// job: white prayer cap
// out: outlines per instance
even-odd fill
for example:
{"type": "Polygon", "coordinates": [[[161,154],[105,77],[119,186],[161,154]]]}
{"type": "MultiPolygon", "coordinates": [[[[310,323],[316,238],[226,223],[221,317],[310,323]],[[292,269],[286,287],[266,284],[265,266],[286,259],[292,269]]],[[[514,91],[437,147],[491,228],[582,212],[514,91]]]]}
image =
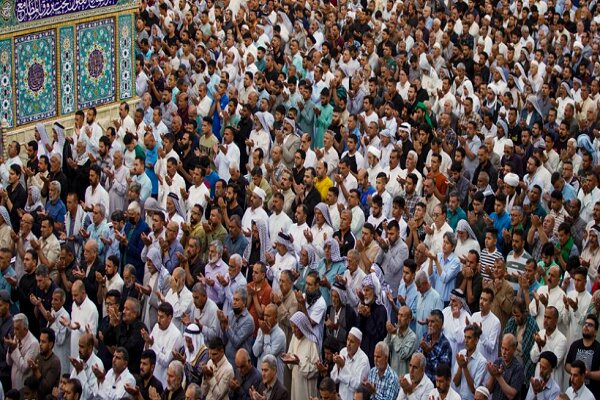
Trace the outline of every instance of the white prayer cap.
{"type": "Polygon", "coordinates": [[[262,201],[264,201],[266,197],[266,193],[263,189],[259,187],[255,187],[253,190],[253,194],[254,194],[260,198],[261,198],[262,201]]]}
{"type": "Polygon", "coordinates": [[[581,50],[583,50],[583,44],[579,41],[575,41],[573,47],[574,48],[578,47],[581,50]]]}
{"type": "Polygon", "coordinates": [[[517,187],[519,183],[519,176],[516,174],[511,172],[511,173],[506,174],[504,178],[504,182],[508,185],[512,187],[517,187]]]}
{"type": "Polygon", "coordinates": [[[352,327],[349,333],[361,342],[362,342],[362,333],[358,328],[354,327],[352,327]]]}
{"type": "Polygon", "coordinates": [[[476,390],[476,392],[478,392],[482,395],[487,399],[491,398],[490,397],[490,393],[487,387],[483,386],[479,386],[476,390]]]}
{"type": "Polygon", "coordinates": [[[381,158],[381,154],[379,150],[375,147],[373,146],[369,146],[368,148],[368,152],[375,156],[375,157],[379,159],[381,158]]]}

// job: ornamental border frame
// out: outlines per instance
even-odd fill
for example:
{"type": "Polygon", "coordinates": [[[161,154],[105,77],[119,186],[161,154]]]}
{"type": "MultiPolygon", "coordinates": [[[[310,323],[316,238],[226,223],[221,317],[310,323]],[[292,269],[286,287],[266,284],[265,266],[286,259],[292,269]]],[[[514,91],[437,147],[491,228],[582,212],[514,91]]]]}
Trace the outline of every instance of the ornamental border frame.
{"type": "MultiPolygon", "coordinates": [[[[74,31],[74,40],[76,37],[76,26],[80,24],[108,18],[112,18],[115,20],[114,41],[116,47],[119,39],[119,29],[118,18],[122,15],[132,15],[137,8],[137,4],[125,4],[105,8],[100,12],[94,15],[79,19],[73,18],[82,13],[89,13],[89,11],[84,11],[76,13],[45,19],[45,23],[32,28],[18,29],[12,29],[9,33],[0,35],[0,40],[10,39],[12,58],[12,83],[17,78],[14,66],[15,38],[18,36],[22,36],[46,30],[55,30],[58,36],[61,27],[68,26],[72,26],[74,31]]],[[[57,95],[57,112],[55,116],[49,119],[55,118],[60,118],[72,115],[76,112],[77,104],[75,104],[75,110],[71,113],[61,114],[62,100],[58,94],[62,89],[61,80],[62,74],[58,67],[56,69],[57,95]]],[[[13,120],[13,126],[6,128],[4,133],[9,133],[16,130],[35,126],[35,124],[48,120],[40,120],[18,125],[16,119],[16,101],[13,100],[11,105],[13,120]]],[[[120,101],[120,83],[121,79],[120,74],[115,73],[115,101],[110,103],[100,105],[100,107],[120,101]]],[[[56,50],[55,65],[59,66],[60,60],[60,47],[59,39],[55,41],[56,50]]],[[[16,85],[12,84],[12,95],[14,100],[17,94],[16,85]]],[[[131,65],[135,65],[135,51],[131,51],[131,65]]],[[[74,68],[73,73],[74,82],[77,82],[78,76],[77,68],[74,68]]],[[[75,88],[74,97],[76,103],[79,88],[75,88]]],[[[29,27],[31,22],[22,24],[29,27]]],[[[132,19],[132,24],[135,25],[135,19],[132,19]]],[[[115,62],[115,69],[118,67],[115,62]]]]}

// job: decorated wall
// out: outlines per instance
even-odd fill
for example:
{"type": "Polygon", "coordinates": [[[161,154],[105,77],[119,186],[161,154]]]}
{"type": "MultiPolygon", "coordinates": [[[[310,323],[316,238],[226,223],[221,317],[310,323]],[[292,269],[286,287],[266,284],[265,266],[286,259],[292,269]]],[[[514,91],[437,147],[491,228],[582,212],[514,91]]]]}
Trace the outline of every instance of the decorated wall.
{"type": "Polygon", "coordinates": [[[14,129],[50,119],[68,116],[76,111],[130,99],[134,94],[134,48],[135,32],[133,12],[136,0],[0,0],[0,120],[7,119],[9,130],[14,129]]]}

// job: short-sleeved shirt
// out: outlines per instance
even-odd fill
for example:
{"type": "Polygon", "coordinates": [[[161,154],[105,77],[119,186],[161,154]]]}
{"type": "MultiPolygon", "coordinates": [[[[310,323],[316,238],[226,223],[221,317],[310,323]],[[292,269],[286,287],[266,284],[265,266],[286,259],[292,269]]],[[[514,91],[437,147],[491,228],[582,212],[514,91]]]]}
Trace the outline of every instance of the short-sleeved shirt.
{"type": "MultiPolygon", "coordinates": [[[[583,338],[572,343],[566,357],[566,362],[571,364],[576,360],[582,360],[586,366],[586,370],[591,371],[597,371],[600,367],[600,343],[596,339],[590,347],[586,347],[583,342],[583,338]]],[[[585,384],[592,392],[597,394],[600,393],[600,382],[586,379],[585,384]]]]}
{"type": "MultiPolygon", "coordinates": [[[[493,364],[497,366],[504,365],[504,370],[502,375],[508,385],[519,390],[522,388],[525,379],[524,374],[524,369],[522,364],[515,358],[506,366],[502,358],[498,358],[493,364]]],[[[492,398],[502,400],[509,400],[504,394],[501,389],[500,385],[495,381],[494,384],[492,394],[492,398]]]]}

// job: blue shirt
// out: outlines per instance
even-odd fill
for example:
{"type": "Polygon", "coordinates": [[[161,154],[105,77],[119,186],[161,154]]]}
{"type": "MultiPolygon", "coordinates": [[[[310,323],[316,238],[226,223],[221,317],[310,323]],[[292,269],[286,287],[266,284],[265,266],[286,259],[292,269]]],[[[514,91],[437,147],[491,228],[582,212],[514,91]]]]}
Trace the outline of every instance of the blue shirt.
{"type": "Polygon", "coordinates": [[[409,326],[412,331],[416,333],[416,320],[415,316],[417,315],[417,306],[419,294],[417,290],[416,285],[414,281],[407,287],[403,279],[399,286],[398,291],[398,295],[402,296],[405,300],[405,304],[411,309],[413,317],[409,326]]]}
{"type": "MultiPolygon", "coordinates": [[[[13,288],[10,284],[5,277],[6,276],[14,277],[16,280],[17,276],[13,266],[9,265],[6,270],[0,273],[0,290],[6,290],[12,296],[13,288]]],[[[18,301],[11,302],[10,307],[10,311],[11,315],[15,315],[15,314],[19,313],[19,305],[18,301]]]]}
{"type": "Polygon", "coordinates": [[[144,204],[146,200],[152,193],[152,182],[148,176],[145,172],[140,175],[131,175],[131,179],[141,185],[140,196],[140,200],[141,204],[144,204]]]}
{"type": "Polygon", "coordinates": [[[225,239],[223,245],[228,251],[228,253],[230,256],[234,254],[243,255],[243,253],[248,244],[248,241],[244,235],[240,234],[236,239],[232,238],[230,234],[228,234],[225,239]]]}
{"type": "Polygon", "coordinates": [[[577,195],[576,191],[574,187],[567,183],[565,183],[563,188],[562,191],[563,199],[565,203],[577,197],[577,195]]]}
{"type": "Polygon", "coordinates": [[[379,376],[378,368],[374,367],[369,371],[368,377],[368,381],[376,386],[376,393],[370,398],[377,400],[388,400],[397,398],[400,388],[398,377],[395,371],[388,365],[382,377],[379,376]]]}
{"type": "Polygon", "coordinates": [[[98,255],[100,260],[104,260],[104,244],[101,240],[100,237],[107,239],[111,237],[111,232],[109,227],[105,220],[104,220],[97,226],[93,223],[87,226],[87,231],[90,235],[89,239],[92,239],[96,241],[98,246],[98,255]]]}
{"type": "Polygon", "coordinates": [[[67,211],[64,203],[59,197],[57,201],[53,203],[50,199],[46,204],[45,209],[48,215],[53,218],[54,221],[63,224],[65,221],[65,216],[67,211]]]}
{"type": "MultiPolygon", "coordinates": [[[[320,278],[326,277],[328,281],[332,284],[335,282],[336,275],[343,275],[346,268],[345,263],[341,261],[336,262],[332,263],[330,269],[326,270],[325,260],[323,258],[319,263],[318,270],[320,278]]],[[[320,286],[320,291],[328,307],[331,305],[330,294],[330,289],[324,286],[320,286]]]]}
{"type": "MultiPolygon", "coordinates": [[[[213,133],[219,140],[220,142],[221,138],[221,118],[217,107],[215,107],[215,110],[213,114],[213,133]]],[[[224,94],[220,99],[220,104],[221,110],[225,110],[229,102],[229,100],[226,94],[224,94]]]]}
{"type": "Polygon", "coordinates": [[[510,222],[510,215],[505,211],[500,215],[495,213],[490,214],[490,219],[492,219],[494,228],[498,230],[497,239],[497,249],[501,252],[503,251],[504,243],[504,239],[502,233],[504,229],[509,229],[511,225],[510,222]]]}
{"type": "Polygon", "coordinates": [[[435,263],[433,265],[433,273],[430,277],[430,281],[432,285],[440,295],[443,302],[445,303],[449,302],[450,291],[455,288],[456,278],[461,268],[461,263],[455,253],[450,254],[447,259],[444,258],[444,254],[441,252],[436,256],[442,268],[442,274],[438,275],[438,270],[435,263]]]}
{"type": "Polygon", "coordinates": [[[527,393],[526,400],[555,400],[561,392],[561,390],[559,386],[553,378],[550,378],[542,391],[536,394],[534,393],[532,385],[529,385],[529,389],[527,393]]]}
{"type": "MultiPolygon", "coordinates": [[[[485,380],[487,376],[487,372],[486,367],[487,361],[479,351],[475,351],[469,359],[468,357],[467,367],[473,380],[474,386],[476,388],[482,385],[485,385],[485,380]]],[[[474,400],[474,395],[469,388],[464,372],[463,370],[461,377],[460,386],[457,387],[457,391],[463,400],[474,400]]],[[[458,370],[458,363],[454,362],[452,366],[452,379],[453,379],[458,370]]],[[[466,357],[466,350],[462,350],[458,352],[466,357]]]]}
{"type": "Polygon", "coordinates": [[[150,180],[151,184],[151,194],[155,195],[158,194],[158,179],[154,170],[154,166],[158,161],[158,145],[155,145],[153,149],[146,149],[145,157],[145,170],[146,174],[150,180]]]}
{"type": "Polygon", "coordinates": [[[445,308],[438,292],[435,289],[431,288],[425,293],[418,297],[416,318],[417,322],[416,329],[417,340],[420,341],[424,336],[427,332],[427,324],[419,324],[418,321],[426,321],[430,314],[432,310],[437,309],[441,311],[445,308]]]}

